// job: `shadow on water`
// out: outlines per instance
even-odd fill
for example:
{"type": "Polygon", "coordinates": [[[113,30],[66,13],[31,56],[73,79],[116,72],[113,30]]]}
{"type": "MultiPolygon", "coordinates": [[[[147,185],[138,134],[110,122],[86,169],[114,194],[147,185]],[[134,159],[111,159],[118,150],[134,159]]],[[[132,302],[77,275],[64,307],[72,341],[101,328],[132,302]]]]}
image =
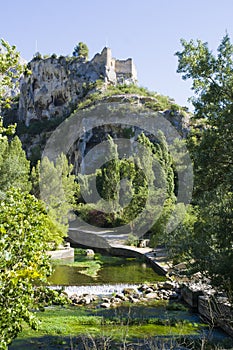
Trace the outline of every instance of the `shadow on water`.
{"type": "Polygon", "coordinates": [[[205,336],[201,339],[197,337],[178,337],[176,338],[172,336],[157,336],[145,339],[131,339],[127,342],[120,342],[103,336],[94,338],[89,336],[75,336],[71,337],[65,336],[46,336],[48,335],[36,338],[31,338],[28,340],[16,340],[13,345],[9,346],[9,350],[69,350],[104,350],[102,349],[111,350],[117,350],[121,349],[130,350],[167,350],[171,349],[178,350],[207,350],[220,349],[225,350],[227,349],[232,350],[232,343],[229,339],[224,342],[217,338],[213,338],[209,339],[205,336]],[[203,339],[205,339],[205,345],[203,346],[204,343],[203,339]]]}
{"type": "MultiPolygon", "coordinates": [[[[192,313],[189,309],[183,310],[167,310],[166,306],[126,305],[111,309],[93,308],[82,307],[78,308],[70,306],[66,308],[60,307],[47,308],[41,320],[46,319],[50,326],[50,330],[60,332],[55,335],[47,335],[39,334],[35,338],[35,332],[24,334],[24,339],[19,336],[8,349],[11,350],[33,350],[38,349],[49,350],[85,350],[90,349],[101,350],[105,349],[117,350],[122,349],[139,350],[163,350],[174,349],[178,350],[191,349],[199,350],[228,349],[233,349],[233,341],[223,332],[217,329],[209,329],[207,325],[203,325],[197,314],[192,313]],[[158,319],[171,321],[170,325],[166,323],[166,326],[159,327],[164,323],[142,322],[153,318],[158,319]],[[198,327],[185,328],[188,333],[182,333],[182,322],[183,320],[190,325],[197,323],[198,327]],[[108,338],[111,343],[111,347],[104,347],[102,342],[108,338]],[[172,319],[179,323],[179,328],[172,328],[172,319]],[[121,347],[124,336],[127,341],[127,347],[121,347]],[[101,318],[104,320],[104,324],[94,321],[101,318]],[[79,323],[80,316],[83,317],[84,323],[79,323]],[[201,347],[204,339],[206,346],[201,347]],[[60,320],[58,325],[56,320],[58,316],[60,320]],[[86,323],[90,316],[90,324],[86,323]],[[113,323],[114,319],[117,323],[113,323]],[[71,328],[67,328],[70,324],[71,328]],[[95,346],[90,342],[94,342],[95,346]],[[176,344],[182,344],[182,346],[176,344]]],[[[44,322],[41,331],[44,332],[49,329],[44,322]]],[[[187,323],[184,323],[184,328],[187,323]]]]}

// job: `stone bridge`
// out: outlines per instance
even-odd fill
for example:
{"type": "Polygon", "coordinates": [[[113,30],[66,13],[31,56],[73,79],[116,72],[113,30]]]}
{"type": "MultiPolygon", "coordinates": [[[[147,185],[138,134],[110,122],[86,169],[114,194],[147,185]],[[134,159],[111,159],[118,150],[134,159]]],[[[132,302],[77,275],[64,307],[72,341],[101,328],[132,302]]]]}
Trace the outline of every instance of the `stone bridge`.
{"type": "Polygon", "coordinates": [[[107,229],[103,229],[96,227],[95,230],[85,227],[80,226],[77,221],[70,222],[69,230],[68,239],[72,246],[74,247],[91,248],[98,252],[102,253],[106,252],[112,255],[118,256],[135,257],[143,257],[153,268],[158,274],[166,275],[170,267],[171,267],[168,261],[166,251],[164,248],[153,248],[145,247],[147,248],[142,248],[126,245],[127,238],[129,233],[116,233],[115,230],[107,229]]]}

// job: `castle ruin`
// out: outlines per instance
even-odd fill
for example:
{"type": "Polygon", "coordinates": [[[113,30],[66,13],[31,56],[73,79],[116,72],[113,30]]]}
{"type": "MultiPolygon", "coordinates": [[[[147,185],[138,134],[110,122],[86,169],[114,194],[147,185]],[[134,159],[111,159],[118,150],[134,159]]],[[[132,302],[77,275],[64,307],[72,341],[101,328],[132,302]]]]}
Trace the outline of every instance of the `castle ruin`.
{"type": "Polygon", "coordinates": [[[133,83],[134,85],[137,81],[137,73],[136,68],[132,59],[133,58],[129,58],[125,60],[122,60],[116,59],[112,57],[112,53],[110,48],[105,47],[102,51],[101,54],[96,54],[91,62],[104,65],[106,72],[105,71],[106,76],[106,80],[115,84],[128,84],[133,83]]]}

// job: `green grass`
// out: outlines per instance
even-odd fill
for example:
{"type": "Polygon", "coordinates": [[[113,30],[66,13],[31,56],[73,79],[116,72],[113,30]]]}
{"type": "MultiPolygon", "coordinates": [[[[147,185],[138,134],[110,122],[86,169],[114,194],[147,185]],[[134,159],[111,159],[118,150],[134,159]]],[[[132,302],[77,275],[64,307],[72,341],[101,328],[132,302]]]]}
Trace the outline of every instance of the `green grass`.
{"type": "MultiPolygon", "coordinates": [[[[119,312],[119,314],[104,312],[107,310],[102,310],[101,314],[99,309],[95,309],[84,307],[59,307],[47,308],[44,312],[38,312],[37,314],[40,324],[38,331],[33,331],[26,325],[21,333],[9,349],[12,350],[32,350],[41,349],[46,350],[71,349],[78,349],[77,345],[78,339],[93,339],[93,341],[109,338],[112,345],[111,349],[115,350],[119,349],[119,345],[126,339],[126,342],[159,339],[170,340],[175,341],[175,339],[199,339],[201,327],[206,325],[193,323],[186,320],[170,319],[163,319],[150,317],[146,318],[133,318],[129,311],[129,317],[124,313],[119,312]],[[95,311],[100,314],[95,316],[95,311]]],[[[213,349],[211,347],[205,349],[213,349]]]]}
{"type": "Polygon", "coordinates": [[[53,336],[76,336],[80,334],[90,334],[94,336],[110,335],[117,340],[121,340],[122,332],[127,332],[127,336],[131,338],[135,337],[143,339],[145,336],[164,335],[180,335],[197,334],[199,327],[199,325],[184,321],[183,322],[172,320],[148,319],[145,320],[135,319],[130,320],[117,318],[105,318],[102,316],[98,316],[88,315],[88,311],[83,308],[58,308],[54,309],[48,309],[44,312],[39,312],[37,313],[40,324],[38,330],[34,331],[25,325],[23,331],[19,336],[18,339],[26,339],[48,335],[53,336]]]}
{"type": "MultiPolygon", "coordinates": [[[[117,85],[115,86],[111,85],[107,86],[107,89],[103,92],[98,91],[87,95],[78,105],[78,110],[86,108],[90,106],[97,101],[101,101],[101,99],[105,97],[109,97],[114,95],[135,94],[141,96],[145,96],[155,98],[155,100],[149,101],[145,103],[145,106],[152,110],[157,111],[169,109],[172,111],[184,111],[185,108],[180,106],[176,104],[172,98],[158,94],[157,92],[150,91],[146,88],[138,86],[134,84],[129,85],[117,85]]],[[[87,87],[90,91],[91,89],[99,87],[97,83],[94,83],[87,87]]]]}

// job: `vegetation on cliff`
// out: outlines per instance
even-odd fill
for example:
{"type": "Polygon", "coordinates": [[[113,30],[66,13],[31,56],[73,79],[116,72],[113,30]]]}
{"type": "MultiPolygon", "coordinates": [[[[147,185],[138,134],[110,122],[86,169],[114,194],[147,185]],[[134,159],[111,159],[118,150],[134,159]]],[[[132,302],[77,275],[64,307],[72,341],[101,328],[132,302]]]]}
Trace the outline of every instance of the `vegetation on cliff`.
{"type": "Polygon", "coordinates": [[[89,50],[86,44],[82,42],[79,42],[75,47],[73,52],[73,56],[81,58],[85,60],[89,59],[88,58],[89,50]]]}

